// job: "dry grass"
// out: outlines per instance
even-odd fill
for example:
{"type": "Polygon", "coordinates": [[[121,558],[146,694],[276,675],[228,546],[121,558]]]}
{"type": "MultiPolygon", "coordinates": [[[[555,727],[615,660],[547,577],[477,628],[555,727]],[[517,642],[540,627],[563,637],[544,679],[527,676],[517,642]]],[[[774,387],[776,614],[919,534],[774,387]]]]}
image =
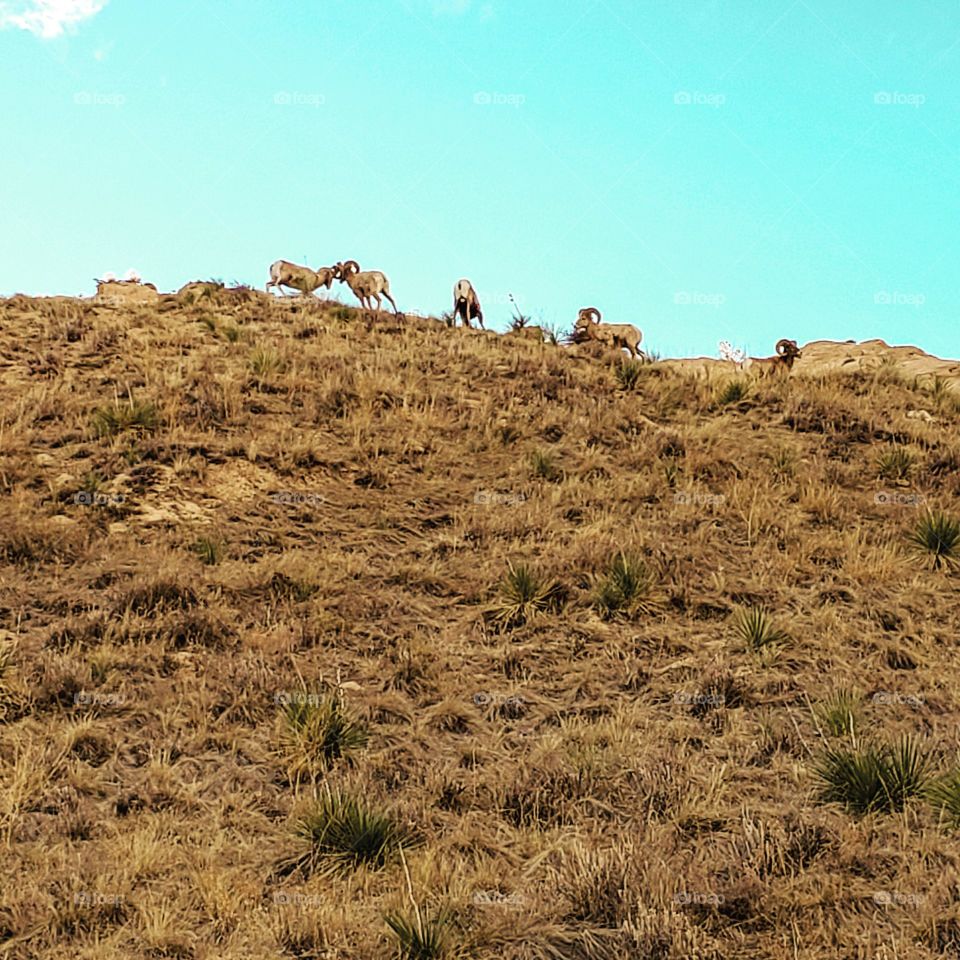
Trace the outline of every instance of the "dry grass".
{"type": "Polygon", "coordinates": [[[956,914],[959,706],[953,681],[960,622],[953,526],[960,483],[959,411],[944,399],[932,424],[904,416],[926,393],[890,371],[730,387],[651,362],[640,366],[418,318],[364,322],[352,308],[214,289],[200,296],[127,306],[17,297],[0,303],[0,825],[5,880],[0,919],[0,958],[378,958],[393,956],[590,960],[622,958],[923,958],[960,956],[960,915],[956,914]],[[923,753],[924,779],[886,803],[887,771],[874,801],[857,805],[843,784],[825,791],[823,778],[901,742],[923,753]]]}

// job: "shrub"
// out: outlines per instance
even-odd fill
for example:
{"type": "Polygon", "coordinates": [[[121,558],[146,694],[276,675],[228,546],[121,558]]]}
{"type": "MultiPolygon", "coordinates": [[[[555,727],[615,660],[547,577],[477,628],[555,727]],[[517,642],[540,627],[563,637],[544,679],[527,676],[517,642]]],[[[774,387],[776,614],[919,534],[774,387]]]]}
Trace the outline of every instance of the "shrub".
{"type": "Polygon", "coordinates": [[[561,587],[554,581],[549,581],[526,565],[520,564],[516,567],[509,565],[508,572],[499,585],[499,599],[491,608],[490,617],[497,626],[506,629],[525,624],[531,617],[558,605],[561,598],[561,587]]]}
{"type": "Polygon", "coordinates": [[[622,359],[618,363],[615,369],[616,378],[621,389],[626,390],[633,390],[644,374],[644,362],[633,360],[622,359]]]}
{"type": "Polygon", "coordinates": [[[860,701],[860,696],[858,692],[847,688],[841,688],[836,691],[826,700],[815,708],[815,714],[820,723],[825,727],[829,735],[836,737],[854,734],[859,721],[858,712],[860,701]]]}
{"type": "Polygon", "coordinates": [[[948,566],[956,565],[960,553],[960,522],[940,512],[929,511],[919,522],[909,536],[909,541],[917,554],[933,553],[933,570],[939,569],[945,560],[948,566]]]}
{"type": "Polygon", "coordinates": [[[735,624],[735,630],[738,637],[751,652],[759,653],[772,646],[779,645],[788,639],[786,634],[774,626],[771,619],[765,610],[759,607],[751,607],[739,612],[735,624]]]}
{"type": "Polygon", "coordinates": [[[345,874],[362,866],[380,870],[391,860],[401,846],[408,847],[419,841],[412,831],[400,824],[392,814],[378,810],[361,798],[328,788],[316,802],[313,808],[296,823],[295,833],[307,842],[307,850],[284,862],[285,869],[299,869],[311,872],[345,874]]]}
{"type": "Polygon", "coordinates": [[[284,705],[284,718],[285,724],[284,739],[288,751],[292,756],[297,773],[312,772],[318,767],[327,768],[335,761],[366,745],[368,741],[368,733],[366,727],[347,712],[340,695],[331,695],[314,700],[307,697],[293,699],[284,705]]]}
{"type": "Polygon", "coordinates": [[[657,599],[653,590],[655,579],[643,559],[620,552],[612,560],[605,575],[598,585],[596,594],[595,605],[603,619],[611,619],[617,616],[628,616],[639,612],[648,613],[656,607],[657,599]]]}
{"type": "Polygon", "coordinates": [[[893,746],[864,746],[852,749],[827,749],[815,766],[815,777],[820,782],[819,799],[825,803],[839,803],[852,812],[862,815],[873,811],[886,812],[902,810],[907,800],[924,793],[927,789],[929,758],[912,738],[904,737],[893,746]]]}

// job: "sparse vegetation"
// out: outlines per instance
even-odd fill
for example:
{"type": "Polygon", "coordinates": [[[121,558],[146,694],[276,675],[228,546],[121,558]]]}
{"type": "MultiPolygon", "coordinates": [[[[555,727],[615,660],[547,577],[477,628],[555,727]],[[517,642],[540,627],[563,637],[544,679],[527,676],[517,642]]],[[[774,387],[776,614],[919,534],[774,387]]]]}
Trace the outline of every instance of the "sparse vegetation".
{"type": "Polygon", "coordinates": [[[306,844],[306,850],[281,864],[284,871],[298,869],[308,873],[344,874],[362,867],[381,869],[398,854],[399,848],[414,846],[419,840],[412,830],[402,825],[392,813],[382,811],[363,798],[349,793],[326,789],[308,812],[297,821],[295,832],[306,844]]]}
{"type": "Polygon", "coordinates": [[[736,617],[734,625],[737,637],[747,649],[756,654],[763,652],[770,648],[781,645],[788,640],[787,634],[775,626],[771,617],[767,611],[760,607],[750,607],[739,612],[736,617]]]}
{"type": "Polygon", "coordinates": [[[873,812],[889,812],[901,810],[910,799],[923,795],[929,782],[930,758],[915,739],[903,736],[895,745],[864,745],[852,748],[828,748],[815,765],[815,775],[820,784],[819,800],[825,803],[838,803],[854,813],[864,815],[873,812]]]}
{"type": "Polygon", "coordinates": [[[20,297],[0,302],[0,829],[6,886],[0,914],[0,956],[113,960],[254,956],[373,960],[401,956],[622,958],[829,957],[850,943],[894,956],[940,956],[952,950],[949,877],[960,821],[953,731],[960,719],[949,685],[960,604],[954,585],[959,414],[947,394],[935,409],[926,385],[880,371],[811,375],[807,349],[788,379],[749,382],[748,403],[719,405],[716,392],[734,372],[611,358],[445,327],[434,318],[370,323],[338,303],[218,288],[189,303],[121,307],[20,297]],[[925,896],[912,910],[876,908],[868,891],[897,889],[925,896]],[[928,515],[876,490],[894,486],[946,510],[928,515]],[[935,419],[906,417],[922,404],[935,419]]]}
{"type": "Polygon", "coordinates": [[[509,565],[507,574],[501,582],[498,589],[498,597],[491,609],[491,619],[493,623],[504,629],[523,625],[535,615],[547,611],[558,604],[560,596],[560,589],[557,583],[536,572],[528,564],[521,563],[515,566],[509,565]]]}
{"type": "Polygon", "coordinates": [[[949,567],[954,567],[960,560],[960,521],[939,511],[930,511],[919,520],[908,538],[916,553],[933,555],[933,569],[938,570],[945,564],[949,567]]]}
{"type": "Polygon", "coordinates": [[[620,551],[611,561],[605,574],[597,586],[595,604],[603,619],[611,619],[618,616],[629,616],[639,613],[649,613],[658,605],[658,599],[654,587],[655,579],[644,560],[620,551]]]}

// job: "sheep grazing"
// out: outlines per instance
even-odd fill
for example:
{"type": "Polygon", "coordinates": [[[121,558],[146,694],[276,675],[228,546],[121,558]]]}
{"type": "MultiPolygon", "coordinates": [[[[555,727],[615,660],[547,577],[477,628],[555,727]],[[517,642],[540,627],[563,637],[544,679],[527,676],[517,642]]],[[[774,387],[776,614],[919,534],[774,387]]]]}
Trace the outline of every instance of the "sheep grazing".
{"type": "Polygon", "coordinates": [[[398,319],[403,317],[389,291],[389,280],[381,271],[361,271],[358,262],[351,260],[344,262],[338,262],[334,268],[336,279],[347,284],[366,310],[373,312],[373,301],[376,301],[376,312],[380,313],[382,301],[381,296],[386,297],[391,304],[398,319]]]}
{"type": "Polygon", "coordinates": [[[592,340],[614,349],[627,349],[633,359],[642,355],[639,346],[642,339],[642,332],[633,325],[601,323],[601,313],[596,307],[588,307],[580,310],[574,329],[574,339],[581,342],[586,339],[592,340]]]}
{"type": "Polygon", "coordinates": [[[771,377],[777,375],[788,375],[796,359],[800,358],[802,354],[794,340],[782,339],[776,345],[776,356],[765,358],[749,358],[746,365],[749,370],[756,371],[761,378],[771,377]]]}
{"type": "Polygon", "coordinates": [[[302,266],[283,260],[278,260],[270,266],[270,279],[265,287],[268,293],[271,287],[275,287],[283,293],[282,287],[298,290],[302,296],[311,294],[321,286],[330,289],[335,278],[335,267],[322,267],[315,271],[307,267],[302,266]]]}
{"type": "Polygon", "coordinates": [[[454,303],[453,310],[454,318],[459,316],[464,326],[469,328],[471,319],[476,317],[482,330],[484,327],[482,310],[478,296],[469,280],[464,278],[457,281],[454,287],[454,303]]]}

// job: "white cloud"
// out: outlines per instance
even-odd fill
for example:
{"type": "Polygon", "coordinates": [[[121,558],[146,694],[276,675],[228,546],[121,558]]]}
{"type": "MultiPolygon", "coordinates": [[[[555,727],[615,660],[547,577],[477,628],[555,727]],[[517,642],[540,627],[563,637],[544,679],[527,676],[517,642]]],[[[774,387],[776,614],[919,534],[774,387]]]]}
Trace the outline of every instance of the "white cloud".
{"type": "Polygon", "coordinates": [[[102,10],[109,0],[0,0],[0,29],[11,27],[27,30],[45,39],[61,36],[66,28],[94,16],[102,10]]]}

